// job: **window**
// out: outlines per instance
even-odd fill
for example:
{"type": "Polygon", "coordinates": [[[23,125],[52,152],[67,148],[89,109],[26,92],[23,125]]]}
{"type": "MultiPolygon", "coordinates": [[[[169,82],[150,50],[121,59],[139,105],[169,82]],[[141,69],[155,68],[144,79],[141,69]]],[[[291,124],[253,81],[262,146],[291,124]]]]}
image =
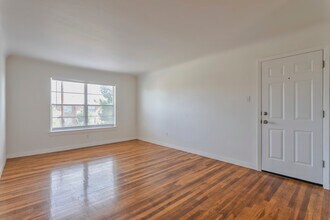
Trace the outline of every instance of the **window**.
{"type": "Polygon", "coordinates": [[[102,127],[115,127],[115,86],[83,83],[55,80],[51,79],[51,131],[62,130],[102,127]]]}

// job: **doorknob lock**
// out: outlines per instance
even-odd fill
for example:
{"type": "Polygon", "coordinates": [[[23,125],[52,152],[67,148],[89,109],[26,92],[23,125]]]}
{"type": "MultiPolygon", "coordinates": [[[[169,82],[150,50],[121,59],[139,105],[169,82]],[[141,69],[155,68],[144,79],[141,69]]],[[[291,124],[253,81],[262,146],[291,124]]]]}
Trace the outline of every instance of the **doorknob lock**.
{"type": "Polygon", "coordinates": [[[268,120],[264,120],[263,122],[264,124],[268,124],[269,123],[268,120]]]}

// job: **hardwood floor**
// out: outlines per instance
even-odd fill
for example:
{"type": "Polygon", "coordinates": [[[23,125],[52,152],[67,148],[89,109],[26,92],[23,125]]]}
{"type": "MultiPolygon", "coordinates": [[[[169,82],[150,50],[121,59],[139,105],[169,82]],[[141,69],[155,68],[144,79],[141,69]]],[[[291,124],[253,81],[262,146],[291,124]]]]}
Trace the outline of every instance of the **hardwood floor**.
{"type": "Polygon", "coordinates": [[[20,158],[8,160],[2,177],[0,181],[0,219],[171,219],[310,219],[329,219],[330,201],[330,192],[322,189],[322,187],[253,170],[140,141],[130,141],[116,144],[20,158]]]}

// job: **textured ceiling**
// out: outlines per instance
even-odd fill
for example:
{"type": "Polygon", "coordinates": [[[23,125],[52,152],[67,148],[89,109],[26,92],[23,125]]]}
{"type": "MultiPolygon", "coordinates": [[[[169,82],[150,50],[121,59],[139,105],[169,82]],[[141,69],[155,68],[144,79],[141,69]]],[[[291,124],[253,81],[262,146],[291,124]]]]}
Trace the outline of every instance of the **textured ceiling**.
{"type": "Polygon", "coordinates": [[[324,0],[0,0],[0,14],[7,47],[9,54],[19,54],[47,60],[85,67],[112,71],[136,73],[148,72],[200,57],[226,49],[243,45],[252,42],[322,22],[330,18],[330,0],[324,0]]]}

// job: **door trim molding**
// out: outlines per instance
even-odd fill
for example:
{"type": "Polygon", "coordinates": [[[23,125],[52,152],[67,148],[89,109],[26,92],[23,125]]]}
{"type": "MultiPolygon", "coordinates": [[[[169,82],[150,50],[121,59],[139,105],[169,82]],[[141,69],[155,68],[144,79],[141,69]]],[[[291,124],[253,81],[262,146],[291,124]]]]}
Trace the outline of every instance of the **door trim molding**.
{"type": "Polygon", "coordinates": [[[329,46],[319,47],[296,51],[278,55],[258,60],[257,63],[258,72],[257,75],[257,147],[257,165],[256,163],[257,170],[261,171],[262,159],[262,126],[261,121],[262,99],[262,63],[266,61],[275,60],[273,59],[283,58],[296,55],[322,50],[323,52],[323,57],[325,61],[325,67],[323,71],[323,107],[325,112],[325,116],[323,120],[323,159],[325,162],[325,166],[323,169],[323,188],[330,190],[330,135],[330,98],[330,88],[329,90],[330,82],[330,44],[329,46]]]}

